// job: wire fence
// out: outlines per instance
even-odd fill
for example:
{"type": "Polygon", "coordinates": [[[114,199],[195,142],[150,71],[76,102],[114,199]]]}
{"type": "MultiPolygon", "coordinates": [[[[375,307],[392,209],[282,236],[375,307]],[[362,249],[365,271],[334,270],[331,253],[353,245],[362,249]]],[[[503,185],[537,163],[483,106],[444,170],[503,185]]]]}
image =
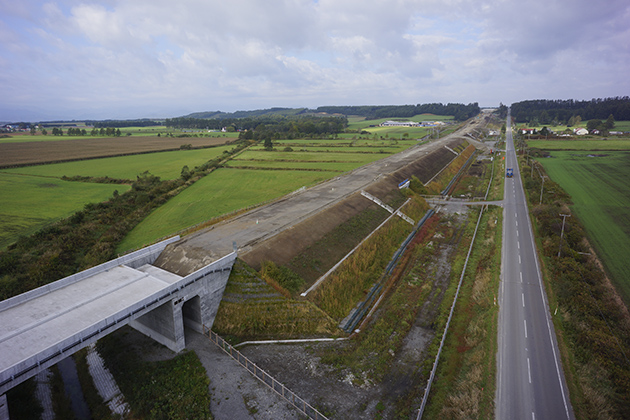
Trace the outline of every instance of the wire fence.
{"type": "Polygon", "coordinates": [[[316,420],[328,420],[326,417],[313,407],[260,368],[218,335],[204,326],[204,335],[247,370],[254,376],[274,391],[301,412],[310,418],[316,420]]]}

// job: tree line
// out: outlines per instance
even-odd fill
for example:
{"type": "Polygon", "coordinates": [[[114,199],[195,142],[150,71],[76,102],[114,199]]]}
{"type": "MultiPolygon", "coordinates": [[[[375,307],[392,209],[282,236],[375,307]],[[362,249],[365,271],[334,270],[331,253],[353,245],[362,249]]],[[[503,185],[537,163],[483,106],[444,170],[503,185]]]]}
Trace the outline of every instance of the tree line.
{"type": "Polygon", "coordinates": [[[85,124],[93,126],[95,128],[104,128],[111,127],[115,128],[126,127],[140,127],[161,126],[163,122],[147,119],[139,119],[137,120],[114,120],[92,121],[85,121],[85,124]]]}
{"type": "Polygon", "coordinates": [[[453,116],[457,121],[462,121],[475,116],[481,111],[477,102],[466,105],[458,103],[450,103],[446,105],[439,103],[434,103],[411,105],[371,106],[323,106],[317,108],[317,112],[325,112],[331,114],[336,114],[364,116],[368,119],[386,118],[393,117],[410,118],[416,115],[426,113],[446,116],[444,115],[453,116]]]}
{"type": "MultiPolygon", "coordinates": [[[[180,178],[169,180],[163,180],[147,171],[137,176],[129,191],[121,194],[116,190],[108,201],[86,204],[83,209],[66,218],[40,230],[31,236],[24,236],[0,252],[0,300],[4,300],[112,259],[116,257],[116,248],[125,236],[153,210],[158,207],[190,185],[220,166],[223,160],[247,147],[251,142],[239,142],[233,149],[192,169],[184,165],[180,178]]],[[[106,177],[88,179],[92,182],[110,182],[111,180],[106,177]]],[[[85,179],[72,177],[65,180],[74,181],[88,181],[85,179]]]]}
{"type": "MultiPolygon", "coordinates": [[[[93,136],[97,136],[120,137],[121,133],[120,129],[115,128],[111,127],[103,128],[103,127],[99,129],[95,128],[91,130],[89,135],[93,136]]],[[[88,134],[87,130],[83,129],[70,127],[66,131],[66,135],[71,136],[87,136],[88,134]]],[[[64,136],[64,131],[60,128],[54,127],[50,133],[54,136],[64,136]]],[[[42,134],[47,135],[48,133],[46,129],[42,129],[42,134]]]]}
{"type": "Polygon", "coordinates": [[[580,120],[607,120],[612,114],[615,120],[630,120],[630,97],[625,96],[623,97],[603,98],[593,99],[589,101],[563,100],[530,100],[518,102],[511,105],[511,115],[516,122],[525,123],[532,123],[556,125],[574,123],[576,118],[580,116],[580,120]]]}
{"type": "Polygon", "coordinates": [[[232,132],[239,131],[250,131],[259,133],[257,138],[283,136],[289,138],[298,138],[305,135],[319,135],[340,133],[344,131],[348,123],[347,118],[335,116],[326,117],[312,116],[285,117],[281,116],[262,116],[258,117],[217,119],[203,119],[184,117],[166,119],[165,123],[167,127],[195,129],[225,129],[232,132]],[[259,136],[264,133],[263,137],[259,136]]]}

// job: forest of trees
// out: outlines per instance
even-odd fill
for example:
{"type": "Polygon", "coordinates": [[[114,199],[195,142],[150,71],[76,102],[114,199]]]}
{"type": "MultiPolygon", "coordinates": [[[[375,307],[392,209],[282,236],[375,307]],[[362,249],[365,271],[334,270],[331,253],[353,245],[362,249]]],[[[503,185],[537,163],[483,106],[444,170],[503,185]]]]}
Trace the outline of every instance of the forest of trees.
{"type": "Polygon", "coordinates": [[[343,132],[347,126],[347,119],[343,117],[322,117],[305,115],[294,117],[268,116],[241,118],[215,119],[202,119],[186,117],[167,119],[165,123],[167,127],[201,129],[220,129],[225,128],[229,131],[245,131],[265,133],[272,137],[282,136],[288,138],[297,138],[312,135],[327,135],[343,132]]]}
{"type": "Polygon", "coordinates": [[[140,119],[136,120],[114,120],[92,121],[85,121],[85,125],[91,125],[95,128],[105,128],[110,127],[114,128],[127,127],[141,127],[158,126],[162,125],[162,122],[148,119],[140,119]]]}
{"type": "Polygon", "coordinates": [[[603,99],[599,98],[588,101],[562,100],[528,100],[511,104],[511,114],[515,121],[521,123],[533,123],[557,125],[569,123],[570,119],[580,117],[582,121],[591,120],[605,120],[613,115],[615,120],[630,120],[630,96],[621,97],[607,98],[603,99]]]}
{"type": "Polygon", "coordinates": [[[439,115],[445,115],[454,116],[455,120],[462,121],[471,118],[479,114],[480,110],[478,103],[472,103],[467,105],[455,103],[450,103],[446,105],[439,103],[428,103],[430,104],[407,105],[377,106],[323,106],[317,108],[317,112],[324,112],[332,114],[339,113],[337,114],[364,116],[368,119],[385,118],[394,117],[409,118],[419,114],[428,113],[439,115]]]}

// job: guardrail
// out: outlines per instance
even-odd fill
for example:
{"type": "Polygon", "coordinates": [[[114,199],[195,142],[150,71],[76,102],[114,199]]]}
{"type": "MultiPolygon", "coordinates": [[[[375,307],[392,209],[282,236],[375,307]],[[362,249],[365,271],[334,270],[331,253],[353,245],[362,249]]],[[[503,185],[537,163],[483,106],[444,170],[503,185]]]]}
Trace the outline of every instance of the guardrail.
{"type": "Polygon", "coordinates": [[[287,401],[302,413],[314,420],[328,420],[327,418],[303,399],[298,396],[260,368],[218,335],[204,326],[204,335],[247,370],[258,379],[287,401]]]}

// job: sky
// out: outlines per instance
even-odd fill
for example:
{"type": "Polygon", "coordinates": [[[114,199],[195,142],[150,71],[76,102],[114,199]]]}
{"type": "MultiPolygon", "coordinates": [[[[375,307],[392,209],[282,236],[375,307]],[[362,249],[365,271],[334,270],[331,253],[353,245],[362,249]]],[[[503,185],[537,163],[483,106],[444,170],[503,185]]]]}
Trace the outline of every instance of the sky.
{"type": "Polygon", "coordinates": [[[630,2],[626,0],[291,0],[64,0],[54,1],[0,0],[0,121],[36,121],[62,119],[119,119],[173,117],[201,111],[230,111],[282,107],[315,107],[327,105],[398,105],[436,102],[477,103],[483,107],[534,99],[588,99],[630,95],[630,2]]]}

